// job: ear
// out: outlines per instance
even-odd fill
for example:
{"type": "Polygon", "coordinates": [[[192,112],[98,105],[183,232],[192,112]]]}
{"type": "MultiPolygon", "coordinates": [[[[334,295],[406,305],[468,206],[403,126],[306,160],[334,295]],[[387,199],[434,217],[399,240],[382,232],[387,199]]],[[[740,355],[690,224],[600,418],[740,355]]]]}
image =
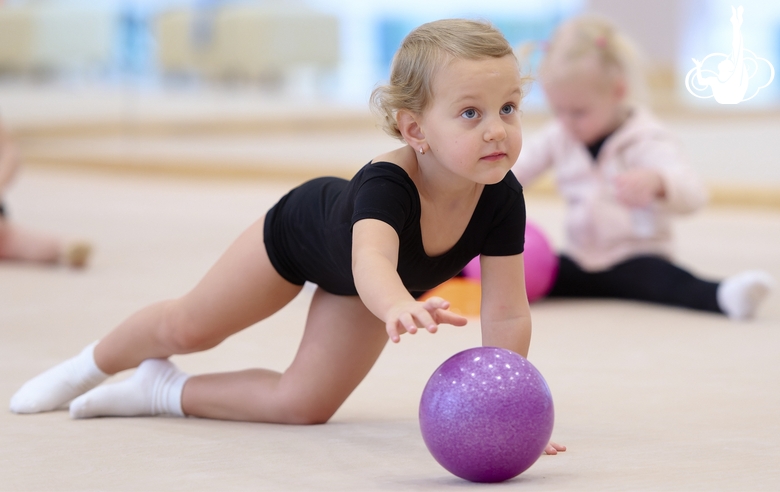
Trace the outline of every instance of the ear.
{"type": "Polygon", "coordinates": [[[404,139],[413,149],[417,150],[425,145],[426,145],[425,136],[420,124],[420,117],[417,115],[407,110],[399,110],[396,114],[396,119],[399,130],[404,139]]]}

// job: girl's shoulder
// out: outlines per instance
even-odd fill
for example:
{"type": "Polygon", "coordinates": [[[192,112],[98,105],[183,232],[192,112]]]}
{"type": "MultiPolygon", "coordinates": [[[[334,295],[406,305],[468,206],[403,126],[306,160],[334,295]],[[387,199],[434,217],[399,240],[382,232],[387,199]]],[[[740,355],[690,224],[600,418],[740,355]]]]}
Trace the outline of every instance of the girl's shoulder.
{"type": "Polygon", "coordinates": [[[410,147],[406,146],[380,155],[370,161],[356,174],[354,179],[366,180],[371,179],[380,179],[384,178],[396,182],[401,182],[416,192],[417,188],[414,177],[414,173],[417,163],[415,153],[410,147]]]}
{"type": "Polygon", "coordinates": [[[402,170],[408,175],[412,175],[412,170],[416,167],[417,163],[415,152],[407,145],[379,155],[370,161],[369,164],[374,164],[379,163],[395,165],[402,170]]]}
{"type": "Polygon", "coordinates": [[[525,200],[522,186],[514,174],[511,170],[502,180],[497,183],[485,186],[479,200],[480,204],[478,208],[483,211],[490,211],[489,214],[499,213],[503,213],[507,210],[515,207],[517,203],[524,203],[525,200]]]}
{"type": "Polygon", "coordinates": [[[515,174],[510,170],[498,184],[487,186],[486,189],[494,189],[498,191],[500,190],[512,194],[523,194],[523,189],[515,174]]]}
{"type": "Polygon", "coordinates": [[[394,162],[383,160],[372,160],[363,166],[355,175],[351,181],[363,182],[372,179],[387,179],[396,182],[403,182],[414,186],[414,183],[409,174],[406,170],[394,162]]]}
{"type": "Polygon", "coordinates": [[[364,165],[353,177],[347,187],[347,195],[355,199],[359,196],[374,196],[372,200],[381,196],[394,196],[398,198],[402,196],[407,196],[410,203],[419,202],[417,187],[412,179],[404,169],[393,162],[373,160],[364,165]]]}

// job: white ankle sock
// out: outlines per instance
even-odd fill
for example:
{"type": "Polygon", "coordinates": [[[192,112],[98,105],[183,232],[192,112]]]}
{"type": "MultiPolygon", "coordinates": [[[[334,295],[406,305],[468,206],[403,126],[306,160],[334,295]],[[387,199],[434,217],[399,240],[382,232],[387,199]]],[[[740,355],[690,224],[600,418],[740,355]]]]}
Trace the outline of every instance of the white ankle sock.
{"type": "Polygon", "coordinates": [[[166,359],[147,359],[141,363],[134,374],[129,378],[121,382],[96,388],[77,398],[70,404],[70,414],[72,418],[86,418],[102,416],[148,416],[164,414],[178,416],[184,416],[181,404],[181,398],[184,385],[189,376],[181,371],[172,363],[166,359]]]}
{"type": "Polygon", "coordinates": [[[53,367],[25,383],[12,397],[10,403],[10,410],[15,413],[34,413],[54,410],[98,385],[110,376],[101,371],[96,365],[94,361],[93,351],[98,342],[96,341],[85,348],[76,356],[53,367]]]}
{"type": "Polygon", "coordinates": [[[739,320],[752,318],[760,304],[768,295],[774,285],[774,281],[771,275],[766,272],[752,269],[727,278],[720,283],[717,292],[717,298],[719,306],[729,318],[739,320]]]}

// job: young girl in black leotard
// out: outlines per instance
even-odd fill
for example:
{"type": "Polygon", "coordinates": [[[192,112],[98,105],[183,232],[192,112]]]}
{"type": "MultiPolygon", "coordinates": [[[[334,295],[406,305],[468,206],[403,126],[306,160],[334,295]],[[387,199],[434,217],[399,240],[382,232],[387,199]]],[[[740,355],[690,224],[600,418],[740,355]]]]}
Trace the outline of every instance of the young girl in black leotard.
{"type": "MultiPolygon", "coordinates": [[[[466,325],[466,319],[449,311],[446,299],[416,300],[416,295],[454,277],[475,255],[481,255],[482,287],[481,327],[484,345],[503,347],[527,356],[532,326],[523,279],[523,236],[525,213],[522,189],[510,171],[521,149],[520,106],[523,81],[510,45],[496,29],[484,23],[451,19],[424,25],[408,35],[394,60],[390,83],[376,90],[371,100],[385,119],[386,131],[406,143],[399,149],[376,157],[349,181],[327,178],[310,181],[286,195],[263,217],[242,234],[193,290],[180,298],[157,303],[137,312],[97,343],[25,384],[11,400],[11,410],[22,414],[52,410],[74,398],[69,408],[73,418],[165,414],[264,422],[308,424],[326,422],[369,371],[389,339],[398,343],[401,334],[424,329],[434,333],[440,324],[466,325]],[[188,377],[167,360],[168,356],[205,350],[279,310],[299,293],[305,280],[317,283],[303,338],[293,364],[283,374],[261,369],[188,377]],[[138,366],[134,376],[122,382],[93,389],[110,375],[138,366]]],[[[550,443],[548,454],[564,448],[550,443]]]]}

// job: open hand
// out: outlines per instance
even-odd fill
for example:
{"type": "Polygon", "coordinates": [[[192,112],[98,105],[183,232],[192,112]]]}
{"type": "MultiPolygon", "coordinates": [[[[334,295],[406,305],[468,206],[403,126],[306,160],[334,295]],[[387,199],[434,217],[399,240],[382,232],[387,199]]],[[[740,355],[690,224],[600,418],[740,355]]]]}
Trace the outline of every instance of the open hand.
{"type": "Polygon", "coordinates": [[[630,207],[637,207],[642,208],[647,206],[660,197],[664,196],[665,190],[664,183],[660,173],[652,169],[642,168],[637,168],[622,173],[614,178],[614,183],[616,198],[622,203],[630,207]]]}
{"type": "Polygon", "coordinates": [[[467,319],[448,310],[450,306],[449,302],[439,297],[432,297],[424,301],[406,301],[392,307],[386,319],[386,330],[390,339],[395,343],[400,342],[400,335],[406,332],[412,334],[416,333],[418,328],[423,328],[432,333],[436,332],[439,324],[443,323],[461,326],[467,324],[467,319]]]}
{"type": "Polygon", "coordinates": [[[566,450],[566,446],[562,445],[560,445],[551,441],[546,447],[544,451],[546,455],[555,455],[559,453],[557,452],[565,452],[566,450]]]}

